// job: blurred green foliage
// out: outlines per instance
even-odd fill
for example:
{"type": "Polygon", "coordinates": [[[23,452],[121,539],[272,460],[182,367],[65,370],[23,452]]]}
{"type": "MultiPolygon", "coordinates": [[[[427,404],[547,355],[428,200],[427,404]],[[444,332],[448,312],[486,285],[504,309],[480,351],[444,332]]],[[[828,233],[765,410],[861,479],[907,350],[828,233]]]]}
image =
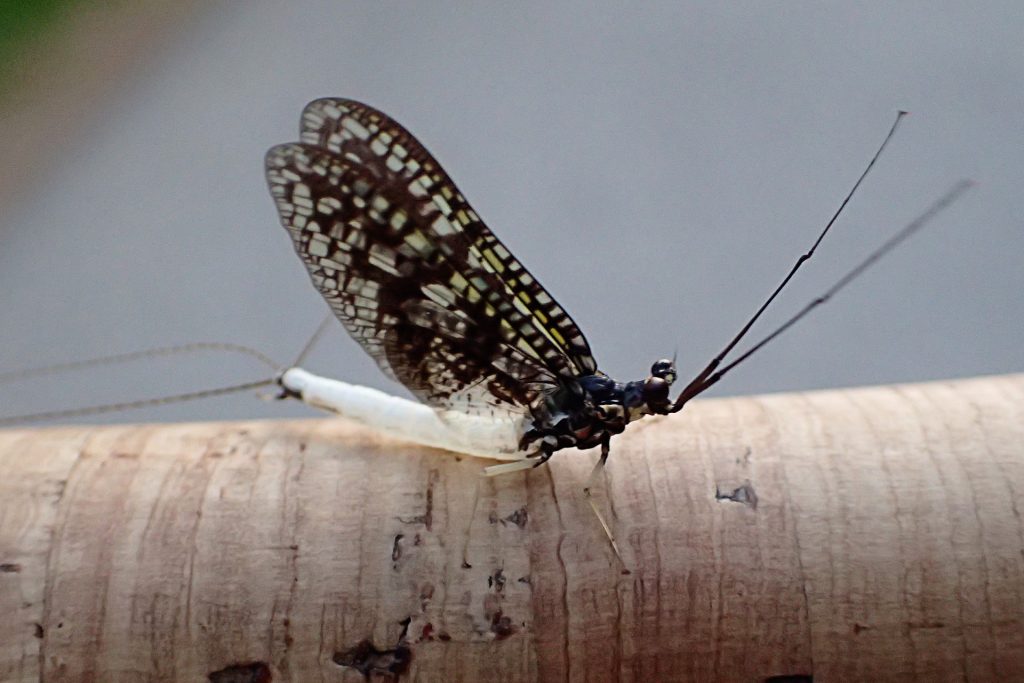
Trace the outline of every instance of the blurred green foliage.
{"type": "MultiPolygon", "coordinates": [[[[0,0],[0,62],[3,66],[0,70],[0,76],[7,76],[24,49],[58,23],[74,6],[83,4],[85,0],[0,0]]],[[[6,78],[0,78],[0,85],[4,85],[6,78]]]]}

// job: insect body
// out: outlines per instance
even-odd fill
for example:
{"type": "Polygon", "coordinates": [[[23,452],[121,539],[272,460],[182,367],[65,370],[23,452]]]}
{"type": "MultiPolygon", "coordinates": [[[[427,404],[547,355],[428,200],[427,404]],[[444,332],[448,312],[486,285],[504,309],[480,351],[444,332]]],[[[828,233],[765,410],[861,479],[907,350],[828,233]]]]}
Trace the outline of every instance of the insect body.
{"type": "MultiPolygon", "coordinates": [[[[620,384],[600,371],[584,336],[568,314],[484,224],[437,162],[409,132],[380,111],[348,99],[320,99],[308,104],[302,115],[299,142],[272,147],[266,158],[266,176],[281,219],[314,284],[346,329],[389,375],[409,388],[421,404],[290,368],[277,379],[285,394],[351,417],[397,437],[459,452],[510,461],[484,470],[492,475],[541,465],[559,449],[602,447],[594,475],[608,458],[611,437],[645,415],[673,413],[832,296],[960,196],[971,184],[962,180],[911,223],[870,254],[826,291],[734,360],[724,361],[817,247],[879,157],[905,113],[900,112],[886,138],[816,241],[734,338],[672,399],[668,396],[677,371],[673,360],[657,360],[647,378],[620,384]]],[[[589,501],[617,553],[613,535],[594,503],[589,501]]]]}
{"type": "Polygon", "coordinates": [[[584,335],[569,316],[479,218],[438,163],[410,133],[381,112],[350,100],[320,99],[308,105],[302,115],[300,142],[272,147],[266,159],[267,178],[282,221],[316,286],[340,321],[385,372],[405,385],[435,413],[432,419],[409,402],[388,403],[336,387],[341,406],[313,389],[311,376],[290,371],[281,378],[285,388],[308,401],[344,412],[411,439],[473,454],[542,463],[560,448],[604,446],[629,423],[650,414],[670,412],[669,388],[676,375],[673,361],[657,361],[647,379],[620,384],[599,371],[584,335]],[[415,429],[403,423],[413,415],[423,416],[415,429]],[[385,426],[384,415],[398,416],[385,426]]]}

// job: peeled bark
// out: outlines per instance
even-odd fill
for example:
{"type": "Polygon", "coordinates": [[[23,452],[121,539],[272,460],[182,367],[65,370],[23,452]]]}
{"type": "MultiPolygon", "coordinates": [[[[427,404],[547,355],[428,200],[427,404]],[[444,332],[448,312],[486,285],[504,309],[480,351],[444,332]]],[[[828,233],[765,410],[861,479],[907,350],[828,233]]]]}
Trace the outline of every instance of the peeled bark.
{"type": "Polygon", "coordinates": [[[429,681],[611,680],[666,681],[1024,680],[1024,533],[1016,491],[1024,489],[1024,374],[929,384],[696,401],[676,416],[645,419],[614,440],[608,468],[594,495],[615,529],[627,568],[617,562],[581,492],[597,452],[560,452],[546,467],[494,479],[478,476],[485,461],[400,444],[338,419],[6,430],[0,436],[0,681],[358,681],[368,674],[429,681]]]}

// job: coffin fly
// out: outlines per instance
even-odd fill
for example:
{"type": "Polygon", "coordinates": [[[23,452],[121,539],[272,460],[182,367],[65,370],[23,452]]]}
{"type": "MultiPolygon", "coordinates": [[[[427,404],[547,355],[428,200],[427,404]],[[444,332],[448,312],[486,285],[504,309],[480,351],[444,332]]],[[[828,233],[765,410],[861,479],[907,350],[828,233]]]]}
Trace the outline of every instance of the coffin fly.
{"type": "MultiPolygon", "coordinates": [[[[676,413],[742,361],[854,279],[860,272],[915,231],[968,187],[962,182],[804,309],[731,363],[722,362],[816,248],[893,135],[904,113],[900,113],[869,165],[814,244],[733,340],[672,399],[669,394],[677,375],[674,359],[655,360],[647,377],[620,383],[600,371],[586,338],[570,316],[485,225],[432,155],[404,128],[382,112],[352,100],[326,98],[311,102],[302,113],[299,142],[272,147],[266,157],[266,177],[281,220],[316,287],[340,322],[386,374],[406,386],[420,402],[395,397],[376,390],[318,377],[296,367],[279,375],[283,394],[365,423],[398,438],[471,455],[510,461],[484,469],[489,476],[539,466],[561,448],[601,449],[591,482],[609,456],[611,438],[645,416],[676,413]]],[[[589,495],[589,482],[585,492],[617,555],[613,534],[589,495]]]]}

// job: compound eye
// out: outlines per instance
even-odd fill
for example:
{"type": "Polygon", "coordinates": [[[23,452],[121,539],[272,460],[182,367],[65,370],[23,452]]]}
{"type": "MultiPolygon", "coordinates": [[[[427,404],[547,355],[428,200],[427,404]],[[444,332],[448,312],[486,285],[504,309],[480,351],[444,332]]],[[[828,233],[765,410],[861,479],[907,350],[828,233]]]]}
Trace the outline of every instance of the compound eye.
{"type": "Polygon", "coordinates": [[[676,370],[674,361],[666,359],[657,360],[652,366],[651,373],[652,377],[663,379],[670,384],[676,379],[676,370]]]}
{"type": "Polygon", "coordinates": [[[669,382],[665,379],[655,376],[646,380],[644,384],[644,402],[651,406],[663,405],[669,402],[669,382]]]}

